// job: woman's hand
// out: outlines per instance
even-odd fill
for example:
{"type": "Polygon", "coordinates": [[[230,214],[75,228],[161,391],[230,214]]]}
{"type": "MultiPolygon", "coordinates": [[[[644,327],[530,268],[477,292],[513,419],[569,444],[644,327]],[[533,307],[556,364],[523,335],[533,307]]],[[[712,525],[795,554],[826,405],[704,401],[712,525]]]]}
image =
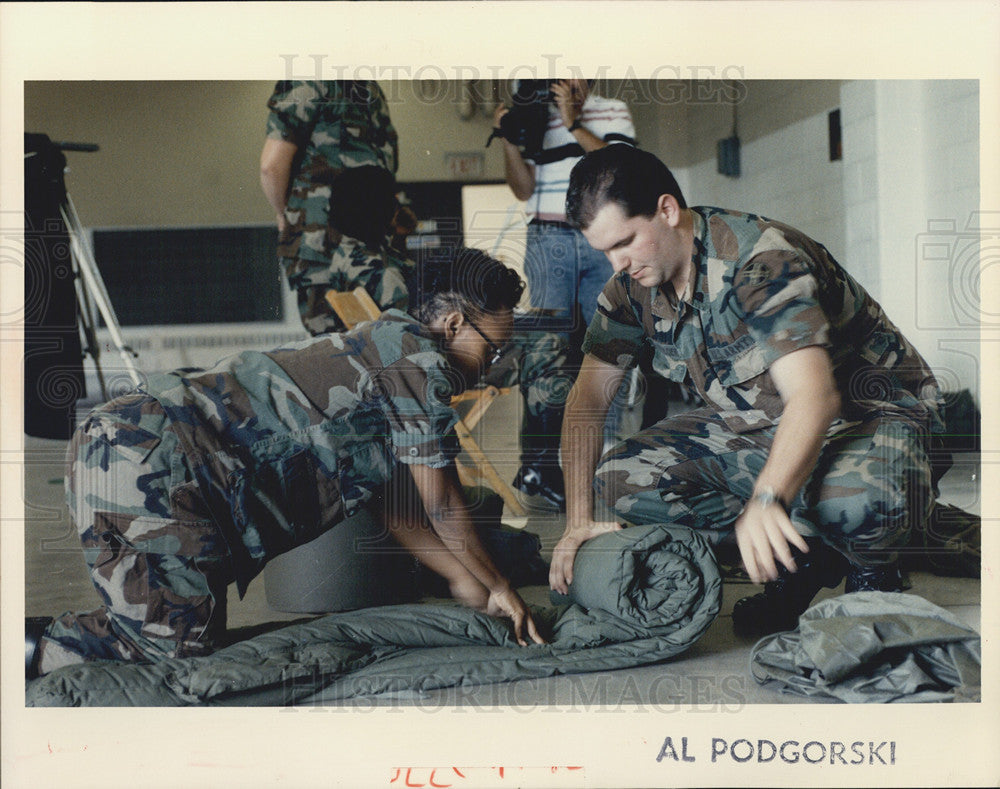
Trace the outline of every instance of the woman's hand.
{"type": "Polygon", "coordinates": [[[536,626],[526,605],[516,591],[508,585],[490,593],[486,610],[487,615],[510,618],[513,623],[515,637],[520,645],[526,646],[525,632],[535,643],[544,644],[544,639],[538,634],[536,626]]]}
{"type": "Polygon", "coordinates": [[[470,574],[464,573],[459,579],[449,581],[449,590],[453,598],[468,607],[486,613],[490,594],[488,589],[470,574]]]}

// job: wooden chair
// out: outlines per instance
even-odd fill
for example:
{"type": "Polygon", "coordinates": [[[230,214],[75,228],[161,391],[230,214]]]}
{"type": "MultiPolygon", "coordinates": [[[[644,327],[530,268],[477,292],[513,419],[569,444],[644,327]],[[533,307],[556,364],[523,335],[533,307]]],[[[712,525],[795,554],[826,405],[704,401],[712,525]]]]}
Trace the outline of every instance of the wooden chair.
{"type": "Polygon", "coordinates": [[[364,288],[359,286],[353,290],[344,292],[333,290],[327,292],[325,298],[328,303],[347,328],[353,328],[356,324],[368,320],[374,320],[380,318],[381,310],[364,288]]]}
{"type": "MultiPolygon", "coordinates": [[[[462,448],[473,462],[473,468],[459,461],[456,468],[462,485],[473,486],[484,483],[501,497],[511,514],[522,517],[527,514],[517,497],[515,491],[499,474],[476,441],[471,432],[498,396],[511,392],[509,388],[498,388],[494,386],[484,386],[469,390],[453,397],[450,404],[460,415],[455,427],[456,434],[462,448]],[[463,417],[457,406],[471,405],[463,417]]],[[[328,291],[324,298],[348,329],[363,321],[377,319],[382,312],[363,286],[350,291],[328,291]]]]}

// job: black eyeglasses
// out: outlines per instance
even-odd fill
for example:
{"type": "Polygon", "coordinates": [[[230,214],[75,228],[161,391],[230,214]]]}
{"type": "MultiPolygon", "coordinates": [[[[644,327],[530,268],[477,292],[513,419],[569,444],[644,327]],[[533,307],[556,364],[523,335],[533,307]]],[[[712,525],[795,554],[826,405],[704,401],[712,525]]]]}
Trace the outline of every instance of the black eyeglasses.
{"type": "Polygon", "coordinates": [[[489,339],[485,333],[480,329],[472,319],[465,315],[466,321],[477,331],[487,344],[492,353],[492,355],[487,362],[487,366],[491,366],[497,363],[502,355],[502,348],[489,339]]]}

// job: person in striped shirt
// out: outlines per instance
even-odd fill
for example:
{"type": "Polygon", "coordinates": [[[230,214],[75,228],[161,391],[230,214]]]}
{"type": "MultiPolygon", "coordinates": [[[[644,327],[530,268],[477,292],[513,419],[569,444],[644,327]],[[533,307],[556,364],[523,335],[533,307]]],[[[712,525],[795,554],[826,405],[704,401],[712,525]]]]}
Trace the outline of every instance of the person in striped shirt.
{"type": "Polygon", "coordinates": [[[540,495],[559,510],[565,510],[564,484],[559,463],[559,442],[565,398],[574,379],[574,351],[569,339],[575,334],[581,334],[595,314],[598,295],[614,272],[605,256],[592,249],[580,232],[566,223],[565,202],[571,169],[585,154],[614,143],[634,144],[635,130],[627,104],[592,92],[592,80],[564,79],[550,82],[547,124],[539,151],[523,150],[501,135],[501,119],[510,109],[500,105],[494,115],[495,134],[502,139],[507,184],[532,217],[527,232],[525,263],[531,307],[552,311],[564,330],[554,334],[537,334],[527,341],[527,354],[534,359],[544,356],[544,364],[531,364],[527,376],[522,369],[521,387],[526,405],[521,441],[521,467],[516,476],[514,486],[527,495],[540,495]]]}

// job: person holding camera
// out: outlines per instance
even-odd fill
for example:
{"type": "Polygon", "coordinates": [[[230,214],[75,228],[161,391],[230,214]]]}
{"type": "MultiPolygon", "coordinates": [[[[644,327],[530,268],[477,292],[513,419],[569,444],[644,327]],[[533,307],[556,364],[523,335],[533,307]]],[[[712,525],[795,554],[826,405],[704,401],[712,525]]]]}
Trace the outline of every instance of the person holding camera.
{"type": "Polygon", "coordinates": [[[570,336],[587,326],[596,309],[598,295],[613,272],[605,254],[592,249],[580,232],[566,223],[565,200],[571,170],[584,154],[615,142],[634,144],[634,124],[625,102],[600,96],[591,90],[591,81],[580,79],[519,81],[515,89],[513,107],[499,106],[494,113],[494,136],[501,137],[507,182],[517,199],[527,201],[527,210],[532,217],[527,230],[525,268],[532,308],[547,310],[564,325],[565,331],[534,335],[526,344],[520,382],[526,405],[521,441],[521,465],[513,485],[527,495],[539,495],[561,510],[565,509],[564,483],[559,463],[559,442],[565,398],[572,384],[570,336]]]}
{"type": "MultiPolygon", "coordinates": [[[[398,167],[398,137],[390,118],[385,95],[375,80],[279,81],[268,103],[267,138],[261,153],[260,176],[263,192],[275,212],[279,231],[278,254],[290,287],[295,290],[302,324],[313,335],[344,328],[325,300],[328,289],[349,290],[362,284],[382,308],[405,307],[406,291],[398,269],[406,267],[388,245],[391,218],[380,221],[377,238],[357,237],[337,215],[351,211],[356,202],[380,217],[384,206],[387,187],[398,167]],[[385,170],[386,180],[369,174],[363,179],[341,178],[342,173],[361,167],[385,170]],[[355,189],[351,194],[343,195],[348,185],[355,189]]],[[[366,218],[353,224],[371,223],[366,218]]]]}

